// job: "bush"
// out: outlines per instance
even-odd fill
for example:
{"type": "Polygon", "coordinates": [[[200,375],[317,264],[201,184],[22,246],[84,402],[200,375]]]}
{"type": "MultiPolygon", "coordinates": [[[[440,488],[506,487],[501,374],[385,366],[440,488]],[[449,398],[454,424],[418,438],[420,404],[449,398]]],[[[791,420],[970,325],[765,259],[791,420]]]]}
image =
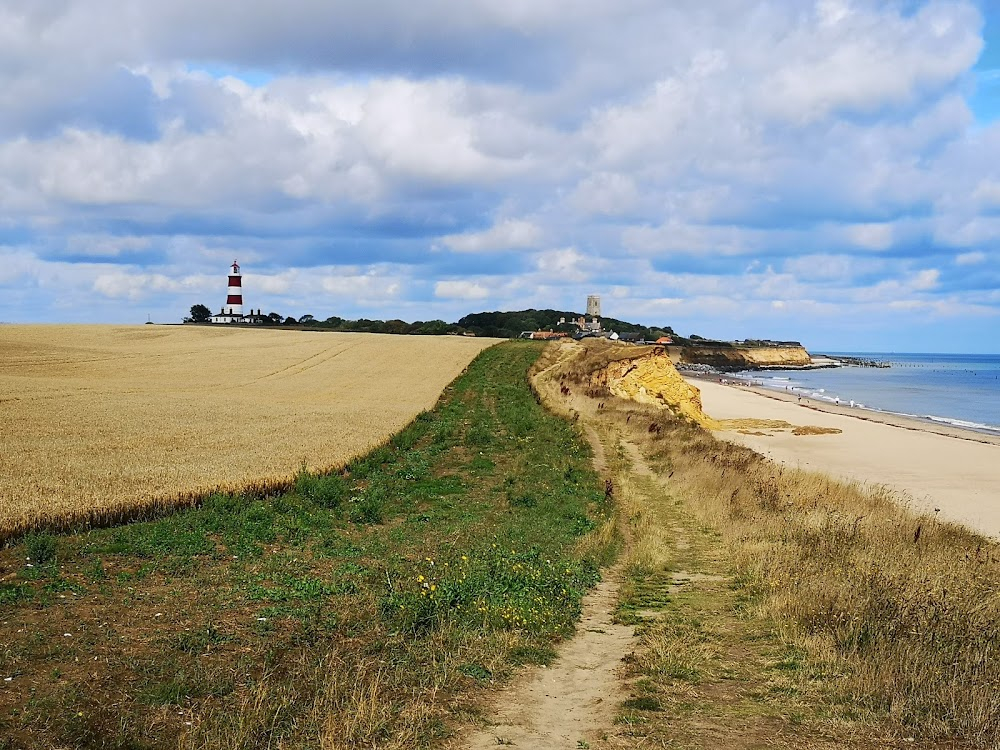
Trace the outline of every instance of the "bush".
{"type": "Polygon", "coordinates": [[[26,536],[24,542],[27,555],[34,564],[43,565],[56,560],[58,545],[56,536],[46,533],[33,533],[26,536]]]}

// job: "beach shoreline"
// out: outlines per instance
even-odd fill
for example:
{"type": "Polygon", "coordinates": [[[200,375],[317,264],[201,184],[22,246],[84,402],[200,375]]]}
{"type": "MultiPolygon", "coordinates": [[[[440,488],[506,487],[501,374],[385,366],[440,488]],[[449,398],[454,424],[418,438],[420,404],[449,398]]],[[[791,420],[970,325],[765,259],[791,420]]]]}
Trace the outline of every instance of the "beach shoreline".
{"type": "Polygon", "coordinates": [[[729,376],[712,373],[682,372],[682,376],[692,384],[699,385],[704,382],[710,382],[752,393],[771,399],[792,403],[807,409],[832,414],[836,414],[880,424],[884,424],[903,429],[926,432],[974,442],[985,443],[1000,446],[1000,436],[973,429],[956,426],[918,417],[906,416],[865,407],[852,407],[847,404],[835,404],[798,393],[788,392],[777,389],[745,384],[747,381],[729,376]],[[723,384],[719,381],[724,379],[729,382],[723,384]]]}
{"type": "Polygon", "coordinates": [[[704,413],[726,425],[714,434],[720,438],[741,444],[783,465],[871,486],[885,486],[898,493],[901,501],[917,512],[938,513],[942,519],[959,523],[989,536],[1000,537],[1000,438],[946,425],[832,404],[789,393],[758,387],[719,382],[727,376],[684,373],[685,380],[700,390],[704,413]],[[792,427],[814,427],[818,431],[795,434],[792,427]]]}

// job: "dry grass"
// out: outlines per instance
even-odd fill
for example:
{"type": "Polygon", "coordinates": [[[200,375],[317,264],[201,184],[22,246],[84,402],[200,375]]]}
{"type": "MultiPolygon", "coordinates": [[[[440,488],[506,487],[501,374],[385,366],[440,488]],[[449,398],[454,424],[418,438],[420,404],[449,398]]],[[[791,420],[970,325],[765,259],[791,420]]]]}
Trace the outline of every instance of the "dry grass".
{"type": "MultiPolygon", "coordinates": [[[[789,642],[806,650],[812,662],[843,676],[838,681],[839,700],[853,706],[857,716],[903,736],[995,747],[1000,738],[1000,661],[995,657],[1000,637],[1000,545],[964,528],[909,511],[904,498],[883,487],[841,483],[821,474],[783,468],[744,447],[717,440],[708,432],[658,409],[598,394],[605,406],[593,414],[628,437],[663,475],[669,475],[671,488],[701,523],[719,533],[729,549],[739,583],[748,596],[752,612],[776,624],[789,642]]],[[[585,354],[562,353],[573,377],[582,382],[590,366],[598,367],[609,358],[601,351],[590,362],[585,354]]]]}
{"type": "Polygon", "coordinates": [[[0,419],[4,437],[0,463],[0,540],[35,527],[65,528],[84,523],[109,523],[188,503],[210,490],[278,487],[288,482],[303,463],[312,469],[334,468],[380,444],[435,401],[442,390],[491,340],[450,337],[410,337],[367,334],[244,330],[204,327],[0,326],[0,419]]]}

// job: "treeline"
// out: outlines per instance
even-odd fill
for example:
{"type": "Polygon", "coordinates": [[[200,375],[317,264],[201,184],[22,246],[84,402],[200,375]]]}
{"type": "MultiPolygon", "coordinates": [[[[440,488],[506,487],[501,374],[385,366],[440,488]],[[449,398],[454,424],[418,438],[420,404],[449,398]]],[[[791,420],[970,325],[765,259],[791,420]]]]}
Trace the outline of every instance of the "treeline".
{"type": "Polygon", "coordinates": [[[315,319],[310,315],[301,316],[297,321],[291,318],[284,320],[281,325],[297,325],[307,327],[349,332],[358,332],[423,335],[433,335],[460,334],[465,332],[460,326],[440,320],[406,322],[399,319],[381,320],[363,319],[351,320],[333,316],[321,321],[315,319]]]}
{"type": "MultiPolygon", "coordinates": [[[[524,331],[561,331],[571,334],[580,330],[574,322],[582,316],[579,312],[529,309],[520,311],[504,312],[498,311],[476,313],[464,316],[456,324],[439,320],[407,322],[399,319],[384,320],[360,319],[353,320],[334,316],[321,320],[310,314],[303,315],[297,319],[274,312],[254,317],[254,325],[312,328],[337,331],[426,335],[470,335],[495,338],[516,338],[524,331]]],[[[611,330],[621,334],[638,334],[651,341],[663,336],[678,338],[670,326],[650,327],[602,316],[601,323],[605,330],[611,330]]],[[[184,322],[207,323],[213,315],[205,305],[194,305],[184,322]]]]}
{"type": "MultiPolygon", "coordinates": [[[[457,325],[480,336],[503,338],[515,338],[525,331],[551,330],[572,333],[580,329],[572,322],[583,316],[577,312],[546,309],[530,309],[522,311],[504,312],[499,311],[476,313],[465,316],[458,321],[457,325]],[[565,319],[566,323],[560,324],[560,319],[565,319]]],[[[654,340],[662,336],[675,336],[671,326],[650,327],[601,316],[602,327],[620,333],[635,333],[654,340]]]]}

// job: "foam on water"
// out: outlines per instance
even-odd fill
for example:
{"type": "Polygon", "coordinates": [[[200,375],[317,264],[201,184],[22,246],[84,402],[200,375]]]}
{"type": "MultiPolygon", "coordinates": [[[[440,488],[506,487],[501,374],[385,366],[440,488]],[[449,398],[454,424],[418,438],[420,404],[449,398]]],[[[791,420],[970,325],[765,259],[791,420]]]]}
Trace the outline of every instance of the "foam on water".
{"type": "Polygon", "coordinates": [[[820,370],[772,371],[762,377],[762,373],[741,373],[742,377],[769,388],[848,407],[852,401],[855,408],[914,418],[991,434],[1000,434],[1000,355],[965,355],[849,353],[867,359],[890,362],[890,368],[844,367],[820,370]]]}

